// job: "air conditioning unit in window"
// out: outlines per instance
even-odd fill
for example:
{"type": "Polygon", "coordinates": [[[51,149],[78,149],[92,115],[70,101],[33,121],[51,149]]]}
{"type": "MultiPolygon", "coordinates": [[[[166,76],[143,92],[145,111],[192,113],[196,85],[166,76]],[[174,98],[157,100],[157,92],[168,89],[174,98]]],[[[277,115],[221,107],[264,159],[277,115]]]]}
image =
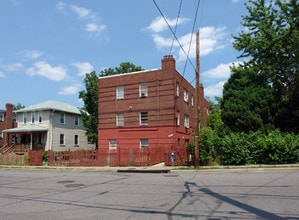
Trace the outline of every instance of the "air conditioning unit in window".
{"type": "Polygon", "coordinates": [[[141,97],[146,97],[146,94],[145,93],[141,93],[141,97]]]}

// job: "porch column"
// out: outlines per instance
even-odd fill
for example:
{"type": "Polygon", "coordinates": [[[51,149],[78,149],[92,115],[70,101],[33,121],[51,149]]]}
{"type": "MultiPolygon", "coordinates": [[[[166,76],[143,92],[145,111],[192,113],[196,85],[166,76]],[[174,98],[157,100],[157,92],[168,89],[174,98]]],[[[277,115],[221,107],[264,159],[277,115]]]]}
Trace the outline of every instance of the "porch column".
{"type": "Polygon", "coordinates": [[[30,150],[32,150],[32,145],[33,139],[32,141],[33,136],[31,131],[30,136],[30,150]]]}

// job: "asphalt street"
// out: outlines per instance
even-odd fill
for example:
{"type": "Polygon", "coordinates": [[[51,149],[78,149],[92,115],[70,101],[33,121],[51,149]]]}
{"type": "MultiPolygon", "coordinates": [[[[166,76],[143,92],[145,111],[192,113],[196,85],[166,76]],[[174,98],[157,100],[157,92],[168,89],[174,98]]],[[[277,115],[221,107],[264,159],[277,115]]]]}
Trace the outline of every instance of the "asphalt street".
{"type": "Polygon", "coordinates": [[[34,220],[47,219],[82,219],[86,220],[93,219],[147,219],[156,220],[189,219],[207,219],[211,220],[232,219],[299,219],[299,169],[268,169],[201,171],[172,171],[168,173],[142,173],[107,171],[103,172],[99,171],[23,169],[0,168],[0,219],[7,220],[17,220],[30,219],[34,220]]]}

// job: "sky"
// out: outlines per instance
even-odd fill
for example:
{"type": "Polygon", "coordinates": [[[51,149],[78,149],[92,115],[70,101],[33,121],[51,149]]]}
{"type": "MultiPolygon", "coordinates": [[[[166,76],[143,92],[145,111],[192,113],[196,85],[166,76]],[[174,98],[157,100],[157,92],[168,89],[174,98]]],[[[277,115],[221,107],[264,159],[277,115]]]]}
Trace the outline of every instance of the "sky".
{"type": "Polygon", "coordinates": [[[171,54],[176,60],[176,68],[193,86],[195,82],[196,50],[196,30],[200,31],[200,81],[203,85],[205,97],[213,101],[215,96],[222,96],[223,85],[230,76],[229,66],[233,63],[243,62],[237,57],[241,54],[232,47],[233,35],[238,35],[243,29],[241,16],[248,13],[244,5],[245,0],[83,0],[0,0],[0,109],[5,109],[5,103],[19,104],[28,106],[49,100],[61,101],[81,108],[84,103],[78,98],[78,92],[85,89],[84,78],[85,74],[94,71],[98,74],[106,68],[114,68],[125,62],[130,62],[146,70],[161,68],[161,60],[163,56],[171,54]]]}

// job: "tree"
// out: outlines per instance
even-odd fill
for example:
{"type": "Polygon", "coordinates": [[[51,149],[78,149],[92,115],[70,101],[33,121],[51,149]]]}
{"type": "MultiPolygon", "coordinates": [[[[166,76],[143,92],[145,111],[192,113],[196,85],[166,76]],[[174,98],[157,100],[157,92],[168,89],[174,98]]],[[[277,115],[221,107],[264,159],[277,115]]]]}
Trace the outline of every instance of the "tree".
{"type": "Polygon", "coordinates": [[[247,9],[249,14],[242,17],[243,21],[242,24],[246,29],[237,36],[234,36],[234,41],[233,45],[236,50],[241,51],[240,58],[246,58],[247,60],[244,64],[244,71],[250,69],[256,71],[256,74],[260,75],[265,78],[272,90],[275,104],[272,109],[275,126],[286,131],[290,131],[299,132],[299,69],[299,6],[299,0],[293,0],[283,1],[279,0],[267,2],[264,0],[249,0],[249,4],[245,3],[247,9]]]}
{"type": "Polygon", "coordinates": [[[228,126],[232,131],[239,132],[246,132],[260,130],[266,130],[272,127],[273,122],[272,118],[271,107],[273,100],[272,90],[263,76],[256,73],[255,69],[242,67],[231,67],[232,74],[228,81],[225,84],[223,90],[223,98],[221,102],[221,117],[226,126],[228,126]]]}
{"type": "Polygon", "coordinates": [[[95,71],[86,74],[84,80],[86,90],[83,90],[79,92],[79,98],[81,98],[84,103],[84,107],[80,110],[83,123],[87,130],[86,133],[88,140],[92,143],[96,144],[97,147],[98,139],[97,129],[98,127],[98,77],[95,71]]]}
{"type": "Polygon", "coordinates": [[[143,70],[141,66],[136,66],[132,63],[128,62],[123,62],[125,63],[121,63],[119,67],[105,69],[100,73],[100,77],[112,75],[121,74],[132,72],[140,71],[143,70]]]}
{"type": "Polygon", "coordinates": [[[13,106],[13,110],[18,110],[26,107],[20,103],[18,103],[18,104],[13,106]]]}
{"type": "MultiPolygon", "coordinates": [[[[97,149],[98,137],[98,81],[99,77],[97,75],[95,71],[90,73],[86,73],[84,80],[86,90],[79,91],[79,98],[81,98],[84,103],[84,107],[80,110],[83,123],[87,130],[86,133],[88,140],[95,144],[97,149]]],[[[110,75],[121,74],[138,71],[142,70],[141,66],[136,66],[129,62],[124,62],[126,63],[121,63],[119,67],[104,69],[99,76],[101,77],[110,75]]]]}

